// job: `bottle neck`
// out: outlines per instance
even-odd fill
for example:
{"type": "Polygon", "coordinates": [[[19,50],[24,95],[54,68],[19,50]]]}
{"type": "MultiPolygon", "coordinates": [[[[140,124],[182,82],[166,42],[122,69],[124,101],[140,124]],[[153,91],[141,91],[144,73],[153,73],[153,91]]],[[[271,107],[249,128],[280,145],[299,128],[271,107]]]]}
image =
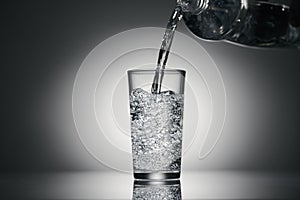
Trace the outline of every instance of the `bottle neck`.
{"type": "Polygon", "coordinates": [[[245,10],[244,7],[245,3],[249,0],[222,0],[224,1],[216,0],[177,0],[178,6],[180,6],[183,12],[183,16],[185,23],[190,30],[197,36],[204,39],[213,40],[221,40],[226,38],[229,34],[233,33],[236,26],[245,10]]]}

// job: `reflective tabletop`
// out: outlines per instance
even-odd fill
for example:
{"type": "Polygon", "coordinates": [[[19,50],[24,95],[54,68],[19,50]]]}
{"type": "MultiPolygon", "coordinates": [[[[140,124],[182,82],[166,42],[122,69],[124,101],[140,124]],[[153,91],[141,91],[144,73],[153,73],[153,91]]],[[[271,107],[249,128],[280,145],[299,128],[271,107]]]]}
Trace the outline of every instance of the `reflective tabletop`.
{"type": "Polygon", "coordinates": [[[204,171],[200,172],[187,171],[182,172],[180,180],[176,180],[160,182],[134,180],[132,174],[113,172],[68,172],[37,174],[11,174],[2,175],[0,180],[1,188],[1,196],[7,199],[11,198],[28,199],[187,199],[283,199],[298,199],[300,196],[300,174],[296,173],[271,173],[236,171],[204,171]]]}

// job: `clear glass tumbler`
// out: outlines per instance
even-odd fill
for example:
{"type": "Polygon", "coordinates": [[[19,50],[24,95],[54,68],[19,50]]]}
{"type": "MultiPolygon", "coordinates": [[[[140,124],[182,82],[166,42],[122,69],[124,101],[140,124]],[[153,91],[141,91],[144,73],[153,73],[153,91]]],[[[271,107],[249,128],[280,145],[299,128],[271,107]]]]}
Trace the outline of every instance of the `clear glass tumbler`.
{"type": "Polygon", "coordinates": [[[183,118],[184,102],[184,94],[185,74],[184,70],[170,69],[161,71],[151,70],[128,70],[129,94],[131,125],[132,152],[134,179],[176,179],[180,178],[181,165],[182,145],[183,118]],[[159,73],[162,79],[161,85],[161,89],[159,93],[151,93],[151,89],[155,73],[159,73]]]}

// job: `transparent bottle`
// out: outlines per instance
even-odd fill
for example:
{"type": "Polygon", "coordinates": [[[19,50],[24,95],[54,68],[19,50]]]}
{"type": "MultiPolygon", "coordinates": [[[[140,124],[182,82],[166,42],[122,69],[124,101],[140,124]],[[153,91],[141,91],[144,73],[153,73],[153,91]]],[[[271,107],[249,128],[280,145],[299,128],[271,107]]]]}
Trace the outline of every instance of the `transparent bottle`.
{"type": "Polygon", "coordinates": [[[300,0],[267,0],[263,1],[257,0],[177,0],[177,4],[182,8],[183,18],[188,28],[197,36],[203,39],[210,40],[225,40],[237,44],[258,47],[291,47],[300,48],[300,0]]]}

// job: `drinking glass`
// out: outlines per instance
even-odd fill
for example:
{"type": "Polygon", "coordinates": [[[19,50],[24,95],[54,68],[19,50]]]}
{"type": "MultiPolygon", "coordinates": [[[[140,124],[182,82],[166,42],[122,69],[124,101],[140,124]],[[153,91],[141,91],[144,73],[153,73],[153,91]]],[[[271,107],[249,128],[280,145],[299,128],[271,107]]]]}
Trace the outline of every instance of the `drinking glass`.
{"type": "Polygon", "coordinates": [[[145,70],[137,69],[137,70],[128,70],[129,95],[131,126],[131,133],[132,151],[134,179],[176,179],[180,178],[182,150],[183,113],[184,107],[184,95],[185,71],[177,69],[157,70],[145,70]],[[152,85],[155,74],[160,76],[161,87],[160,91],[155,93],[151,92],[152,85]]]}

